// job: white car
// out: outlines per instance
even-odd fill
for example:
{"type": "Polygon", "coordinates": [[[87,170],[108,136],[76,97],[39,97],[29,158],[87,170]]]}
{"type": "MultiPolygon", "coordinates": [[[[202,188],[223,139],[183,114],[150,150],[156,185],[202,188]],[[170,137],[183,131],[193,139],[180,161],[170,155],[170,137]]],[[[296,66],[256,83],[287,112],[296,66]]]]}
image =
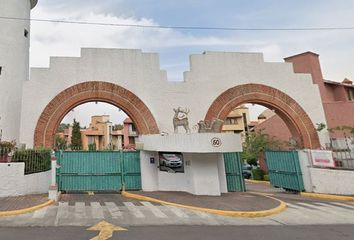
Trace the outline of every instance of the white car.
{"type": "Polygon", "coordinates": [[[175,168],[182,167],[182,159],[176,154],[164,153],[160,155],[160,157],[159,161],[162,166],[170,167],[171,168],[175,168]]]}

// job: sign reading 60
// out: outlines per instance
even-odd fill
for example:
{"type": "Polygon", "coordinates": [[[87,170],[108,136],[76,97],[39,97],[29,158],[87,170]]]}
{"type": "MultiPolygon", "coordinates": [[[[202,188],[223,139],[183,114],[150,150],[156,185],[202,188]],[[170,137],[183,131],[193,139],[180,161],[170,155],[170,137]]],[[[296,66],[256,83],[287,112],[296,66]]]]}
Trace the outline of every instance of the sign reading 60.
{"type": "Polygon", "coordinates": [[[222,142],[220,138],[215,137],[211,139],[211,143],[213,147],[220,147],[222,144],[222,142]]]}

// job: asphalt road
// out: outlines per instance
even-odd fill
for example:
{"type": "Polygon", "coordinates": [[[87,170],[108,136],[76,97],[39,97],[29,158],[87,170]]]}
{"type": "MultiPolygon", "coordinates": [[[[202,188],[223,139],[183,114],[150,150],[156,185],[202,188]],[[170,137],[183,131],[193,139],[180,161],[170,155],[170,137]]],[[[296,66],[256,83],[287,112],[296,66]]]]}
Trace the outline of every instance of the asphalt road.
{"type": "MultiPolygon", "coordinates": [[[[128,240],[126,239],[135,240],[182,240],[217,240],[231,239],[254,240],[254,239],[261,240],[271,239],[272,240],[309,240],[339,240],[354,239],[354,225],[322,225],[320,226],[211,226],[180,226],[128,227],[128,231],[115,232],[111,239],[128,240]]],[[[20,240],[24,239],[29,240],[33,239],[38,240],[61,240],[90,239],[97,236],[96,232],[87,231],[84,227],[45,227],[47,228],[34,227],[30,228],[0,228],[0,239],[13,240],[20,240]]]]}

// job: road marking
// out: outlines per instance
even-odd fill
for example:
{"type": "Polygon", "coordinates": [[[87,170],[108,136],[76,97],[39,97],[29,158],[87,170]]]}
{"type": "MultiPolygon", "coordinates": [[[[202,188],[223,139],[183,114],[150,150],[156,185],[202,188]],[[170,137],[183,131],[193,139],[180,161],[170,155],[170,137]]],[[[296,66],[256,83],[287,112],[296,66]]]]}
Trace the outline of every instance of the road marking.
{"type": "Polygon", "coordinates": [[[47,211],[48,207],[47,207],[40,209],[34,212],[33,217],[33,218],[38,219],[44,218],[45,215],[47,211]]]}
{"type": "Polygon", "coordinates": [[[352,209],[354,210],[354,206],[349,204],[337,202],[330,202],[331,205],[334,205],[343,207],[347,208],[352,209]]]}
{"type": "Polygon", "coordinates": [[[86,218],[85,203],[83,202],[75,202],[75,217],[80,218],[86,218]]]}
{"type": "Polygon", "coordinates": [[[142,204],[150,210],[151,210],[151,211],[156,217],[161,218],[167,218],[167,215],[165,214],[159,209],[155,206],[149,202],[146,202],[144,201],[140,203],[142,203],[142,204]]]}
{"type": "Polygon", "coordinates": [[[59,202],[59,204],[56,216],[55,222],[55,226],[58,226],[59,220],[59,219],[64,218],[68,218],[69,213],[68,210],[68,202],[59,202]]]}
{"type": "Polygon", "coordinates": [[[181,218],[189,218],[189,216],[180,209],[176,207],[172,206],[165,206],[166,208],[172,212],[177,216],[181,218]]]}
{"type": "Polygon", "coordinates": [[[131,202],[123,202],[123,204],[127,207],[130,212],[132,212],[135,217],[139,218],[143,218],[145,217],[143,213],[139,210],[137,206],[136,206],[131,202]]]}
{"type": "Polygon", "coordinates": [[[128,230],[119,226],[116,226],[105,221],[101,221],[101,222],[87,229],[89,231],[99,231],[99,233],[96,237],[89,239],[92,240],[105,240],[109,239],[113,236],[113,232],[116,231],[126,231],[128,230]]]}
{"type": "Polygon", "coordinates": [[[91,210],[92,216],[93,218],[102,219],[104,218],[103,210],[102,207],[99,202],[93,202],[89,203],[91,204],[91,210]]]}
{"type": "Polygon", "coordinates": [[[210,215],[204,212],[193,210],[193,213],[197,215],[201,218],[205,219],[209,219],[212,217],[210,215]]]}
{"type": "Polygon", "coordinates": [[[313,209],[317,209],[316,206],[306,203],[300,202],[295,202],[297,203],[292,203],[292,205],[299,206],[304,208],[313,209]]]}
{"type": "Polygon", "coordinates": [[[340,211],[349,211],[350,213],[350,210],[354,210],[354,208],[351,208],[345,205],[336,205],[328,203],[315,203],[318,205],[322,206],[327,209],[333,210],[333,208],[335,212],[340,211]]]}
{"type": "Polygon", "coordinates": [[[114,202],[105,202],[105,204],[113,219],[114,218],[118,218],[122,216],[122,213],[114,202]]]}
{"type": "Polygon", "coordinates": [[[289,208],[300,209],[301,207],[300,206],[296,206],[296,205],[290,203],[286,203],[289,208]]]}

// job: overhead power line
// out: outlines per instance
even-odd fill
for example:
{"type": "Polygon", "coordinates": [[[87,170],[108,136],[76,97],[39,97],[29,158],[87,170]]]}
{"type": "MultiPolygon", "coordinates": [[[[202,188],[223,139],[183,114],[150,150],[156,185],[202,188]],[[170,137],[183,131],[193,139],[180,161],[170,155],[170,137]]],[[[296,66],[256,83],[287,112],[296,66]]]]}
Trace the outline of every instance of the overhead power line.
{"type": "Polygon", "coordinates": [[[43,22],[56,23],[70,24],[89,25],[103,26],[126,27],[142,28],[163,29],[170,29],[193,30],[206,30],[229,31],[322,31],[345,30],[354,30],[354,27],[305,27],[283,28],[252,28],[230,27],[221,27],[199,26],[185,26],[163,25],[154,25],[134,24],[112,23],[95,22],[83,21],[61,20],[49,19],[22,18],[10,17],[1,17],[0,15],[0,19],[8,20],[21,21],[43,22]]]}

